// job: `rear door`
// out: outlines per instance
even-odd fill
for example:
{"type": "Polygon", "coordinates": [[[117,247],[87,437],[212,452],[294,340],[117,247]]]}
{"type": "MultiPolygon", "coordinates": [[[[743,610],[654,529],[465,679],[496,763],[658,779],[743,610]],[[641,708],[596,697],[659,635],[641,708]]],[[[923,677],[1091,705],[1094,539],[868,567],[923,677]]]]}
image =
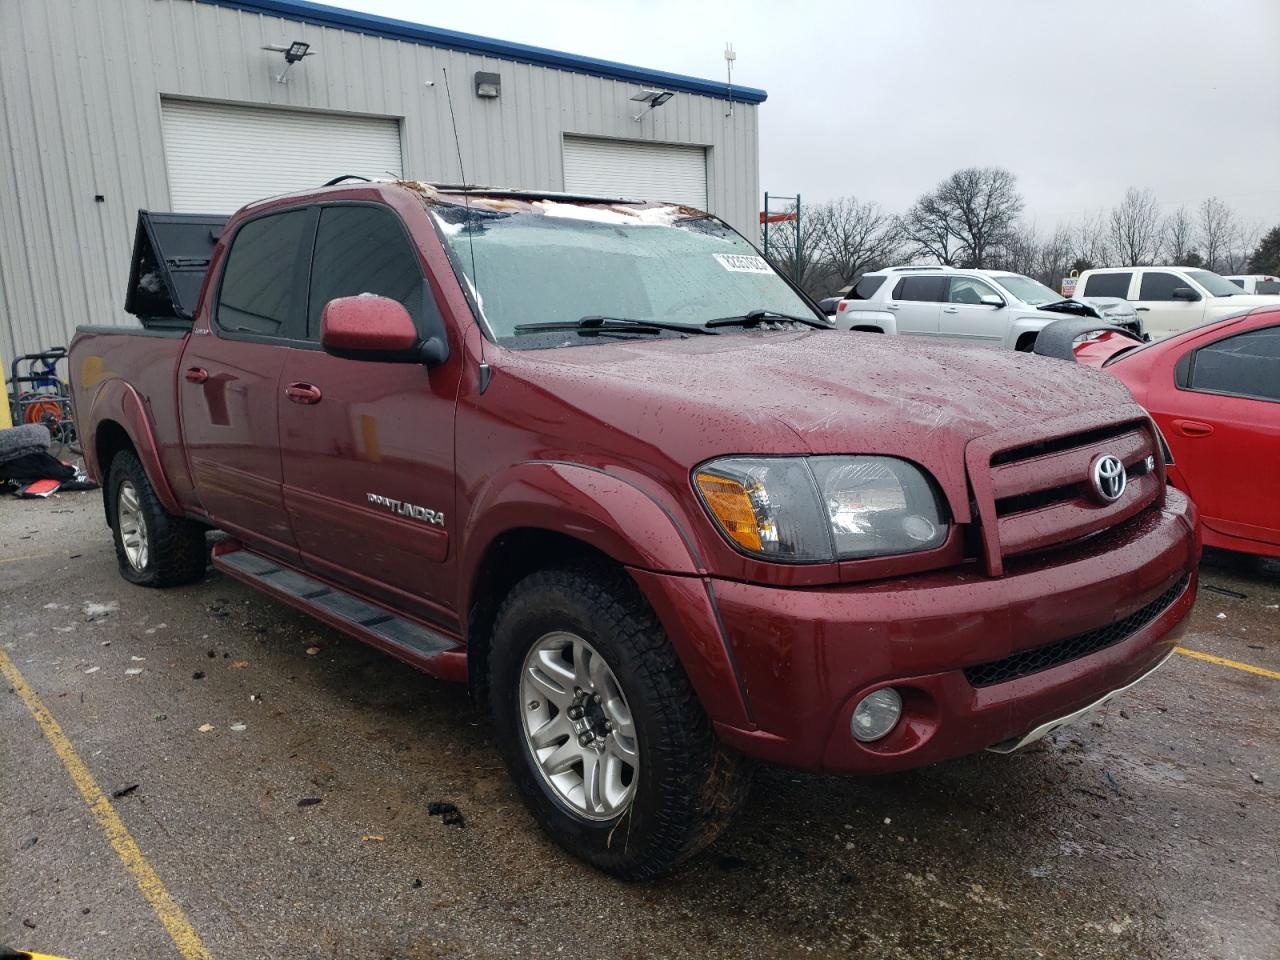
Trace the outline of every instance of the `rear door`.
{"type": "Polygon", "coordinates": [[[968,276],[950,276],[946,302],[941,307],[938,331],[939,335],[963,339],[992,346],[1002,346],[1010,323],[1008,307],[998,307],[982,303],[982,296],[997,296],[1004,300],[995,288],[981,279],[968,276]]]}
{"type": "Polygon", "coordinates": [[[895,315],[897,331],[901,334],[936,335],[939,331],[939,312],[947,291],[948,277],[940,275],[906,275],[897,280],[885,303],[885,309],[895,315]]]}
{"type": "Polygon", "coordinates": [[[454,414],[461,370],[460,351],[452,350],[449,362],[433,368],[411,363],[379,363],[334,357],[319,349],[322,310],[331,299],[369,293],[401,301],[425,334],[428,312],[437,310],[420,255],[398,213],[384,204],[342,203],[321,207],[310,274],[307,329],[312,349],[291,351],[284,364],[279,415],[285,501],[306,567],[376,598],[437,621],[452,605],[452,591],[444,575],[454,521],[454,414]]]}
{"type": "Polygon", "coordinates": [[[197,496],[217,525],[263,551],[288,558],[296,556],[296,545],[284,510],[278,429],[279,381],[285,358],[305,332],[306,267],[316,211],[301,208],[270,213],[242,222],[231,239],[224,265],[207,300],[212,304],[197,321],[181,359],[177,384],[185,450],[197,496]]]}
{"type": "Polygon", "coordinates": [[[1167,360],[1157,375],[1147,402],[1166,435],[1175,463],[1201,513],[1202,523],[1226,535],[1275,544],[1280,543],[1280,325],[1273,324],[1238,333],[1207,333],[1167,360]]]}
{"type": "Polygon", "coordinates": [[[1143,270],[1139,276],[1139,288],[1136,296],[1135,309],[1143,314],[1144,328],[1154,339],[1185,330],[1201,321],[1204,315],[1205,300],[1187,279],[1175,273],[1155,270],[1143,270]],[[1190,288],[1200,298],[1194,301],[1178,300],[1173,297],[1173,289],[1190,288]]]}

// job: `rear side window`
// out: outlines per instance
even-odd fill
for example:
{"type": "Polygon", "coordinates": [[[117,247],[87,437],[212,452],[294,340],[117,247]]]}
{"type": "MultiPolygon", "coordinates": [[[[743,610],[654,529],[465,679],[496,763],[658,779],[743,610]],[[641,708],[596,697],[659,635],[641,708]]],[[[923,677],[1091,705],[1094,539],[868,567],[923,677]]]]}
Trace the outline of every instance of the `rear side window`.
{"type": "Polygon", "coordinates": [[[864,276],[857,283],[850,292],[847,299],[854,300],[870,300],[888,279],[884,276],[864,276]]]}
{"type": "Polygon", "coordinates": [[[948,278],[944,276],[911,276],[900,279],[894,290],[894,298],[900,300],[922,302],[942,302],[945,298],[948,285],[948,278]]]}
{"type": "Polygon", "coordinates": [[[1200,349],[1194,354],[1190,376],[1190,388],[1194,390],[1280,402],[1280,327],[1267,327],[1228,337],[1200,349]]]}
{"type": "Polygon", "coordinates": [[[1170,301],[1174,299],[1172,291],[1176,288],[1189,286],[1187,281],[1173,274],[1160,272],[1146,272],[1141,276],[1140,293],[1138,299],[1142,301],[1170,301]]]}
{"type": "Polygon", "coordinates": [[[233,239],[220,286],[216,317],[218,329],[228,334],[287,338],[301,336],[302,313],[299,307],[300,262],[305,259],[304,237],[312,218],[306,209],[259,217],[243,225],[233,239]]]}
{"type": "Polygon", "coordinates": [[[393,299],[404,305],[421,330],[426,290],[418,257],[399,218],[389,208],[372,206],[335,206],[322,208],[316,239],[310,284],[308,330],[311,339],[319,340],[321,315],[326,304],[334,299],[368,293],[393,299]]]}
{"type": "Polygon", "coordinates": [[[1270,280],[1260,280],[1256,282],[1255,293],[1258,294],[1271,295],[1280,294],[1280,281],[1270,280]]]}
{"type": "Polygon", "coordinates": [[[1108,273],[1091,275],[1086,282],[1083,297],[1114,297],[1127,299],[1132,273],[1108,273]]]}

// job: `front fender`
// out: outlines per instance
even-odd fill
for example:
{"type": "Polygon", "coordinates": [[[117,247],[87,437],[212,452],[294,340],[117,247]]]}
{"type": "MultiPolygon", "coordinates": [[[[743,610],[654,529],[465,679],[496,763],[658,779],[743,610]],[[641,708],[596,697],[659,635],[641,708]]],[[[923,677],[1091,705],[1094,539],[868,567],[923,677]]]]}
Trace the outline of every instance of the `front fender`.
{"type": "Polygon", "coordinates": [[[562,534],[589,545],[625,567],[655,611],[708,715],[720,722],[750,723],[739,677],[704,577],[706,568],[693,536],[672,507],[625,479],[592,467],[556,461],[526,461],[512,466],[487,483],[474,502],[461,538],[459,610],[471,610],[482,563],[490,546],[506,532],[534,528],[562,534]]]}
{"type": "Polygon", "coordinates": [[[105,381],[93,397],[87,422],[92,424],[92,435],[82,444],[83,454],[90,471],[105,489],[108,478],[102,475],[102,465],[97,462],[97,433],[102,424],[111,421],[119,424],[128,436],[156,495],[167,512],[174,515],[182,515],[184,511],[172,489],[160,461],[152,421],[141,398],[133,387],[120,378],[105,381]]]}

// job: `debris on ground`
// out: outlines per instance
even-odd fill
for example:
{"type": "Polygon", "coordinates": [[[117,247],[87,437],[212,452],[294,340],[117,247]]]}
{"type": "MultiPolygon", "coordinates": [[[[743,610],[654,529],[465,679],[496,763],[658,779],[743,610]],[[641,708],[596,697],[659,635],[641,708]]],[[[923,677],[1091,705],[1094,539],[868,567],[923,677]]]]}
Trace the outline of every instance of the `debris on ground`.
{"type": "Polygon", "coordinates": [[[320,648],[316,646],[311,646],[306,649],[306,654],[310,656],[316,655],[320,652],[320,648]]]}
{"type": "Polygon", "coordinates": [[[1201,589],[1205,591],[1237,599],[1247,599],[1247,595],[1241,592],[1209,584],[1202,584],[1201,589]]]}
{"type": "Polygon", "coordinates": [[[312,797],[306,797],[298,800],[297,805],[299,808],[314,806],[322,803],[322,798],[312,797]]]}
{"type": "Polygon", "coordinates": [[[85,674],[92,674],[98,672],[101,668],[98,666],[94,666],[89,668],[84,671],[85,674]]]}
{"type": "Polygon", "coordinates": [[[206,723],[197,728],[199,732],[205,733],[213,731],[216,727],[210,723],[206,723]]]}
{"type": "Polygon", "coordinates": [[[192,675],[192,680],[200,680],[204,679],[205,675],[204,671],[194,671],[192,675]]]}
{"type": "Polygon", "coordinates": [[[465,818],[456,805],[449,802],[430,802],[427,808],[428,814],[432,816],[440,816],[443,824],[454,825],[460,827],[465,827],[465,818]]]}
{"type": "Polygon", "coordinates": [[[138,789],[139,784],[135,783],[114,791],[111,795],[113,799],[120,799],[129,796],[138,789]]]}
{"type": "Polygon", "coordinates": [[[129,668],[124,671],[126,675],[132,676],[141,674],[143,672],[143,668],[137,667],[129,668]]]}
{"type": "Polygon", "coordinates": [[[23,843],[20,849],[24,851],[31,849],[38,843],[39,838],[37,836],[30,838],[23,843]]]}
{"type": "Polygon", "coordinates": [[[231,663],[231,667],[234,669],[243,669],[249,667],[249,661],[245,660],[236,660],[231,663]]]}
{"type": "Polygon", "coordinates": [[[385,842],[385,836],[381,835],[367,834],[362,836],[362,842],[385,842]]]}
{"type": "Polygon", "coordinates": [[[83,604],[83,610],[86,621],[92,622],[104,619],[111,614],[119,610],[119,602],[115,600],[105,602],[87,601],[83,604]]]}
{"type": "Polygon", "coordinates": [[[238,722],[232,724],[229,729],[234,732],[243,732],[247,729],[247,725],[242,722],[238,722]]]}
{"type": "Polygon", "coordinates": [[[1264,780],[1259,774],[1255,773],[1251,773],[1250,776],[1253,781],[1257,784],[1263,784],[1264,780]]]}

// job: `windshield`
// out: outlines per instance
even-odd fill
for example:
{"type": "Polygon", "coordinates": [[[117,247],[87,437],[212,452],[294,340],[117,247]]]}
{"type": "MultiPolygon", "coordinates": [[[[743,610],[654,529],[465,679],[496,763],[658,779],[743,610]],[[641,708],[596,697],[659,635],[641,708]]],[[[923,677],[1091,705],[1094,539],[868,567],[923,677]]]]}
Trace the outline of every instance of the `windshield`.
{"type": "Polygon", "coordinates": [[[1201,270],[1186,270],[1187,276],[1199,283],[1210,295],[1223,297],[1243,294],[1243,290],[1221,276],[1213,272],[1201,270]]]}
{"type": "Polygon", "coordinates": [[[1064,299],[1061,295],[1045,285],[1031,278],[1020,275],[1001,275],[991,278],[1012,296],[1032,306],[1039,306],[1047,303],[1058,302],[1064,299]]]}
{"type": "MultiPolygon", "coordinates": [[[[445,206],[432,208],[459,267],[467,277],[492,336],[511,347],[544,346],[547,335],[519,334],[517,325],[558,322],[573,324],[587,316],[679,323],[700,328],[710,320],[760,310],[821,319],[744,238],[720,222],[706,216],[682,217],[674,206],[623,210],[538,200],[539,213],[445,206]]],[[[636,334],[612,331],[606,336],[584,336],[573,341],[588,344],[636,334]]]]}

